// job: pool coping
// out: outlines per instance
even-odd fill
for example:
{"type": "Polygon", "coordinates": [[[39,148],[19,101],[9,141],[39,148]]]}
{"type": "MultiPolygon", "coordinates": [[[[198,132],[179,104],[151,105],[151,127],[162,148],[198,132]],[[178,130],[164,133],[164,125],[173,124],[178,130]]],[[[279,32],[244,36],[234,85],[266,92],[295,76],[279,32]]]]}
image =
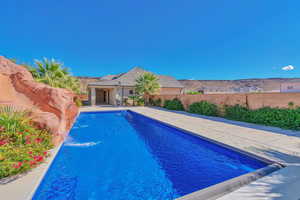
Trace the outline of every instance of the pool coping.
{"type": "Polygon", "coordinates": [[[42,170],[41,176],[38,179],[35,185],[34,184],[34,188],[31,192],[26,200],[32,200],[34,196],[35,193],[40,185],[42,181],[46,175],[49,169],[54,161],[62,146],[64,142],[61,142],[54,150],[54,152],[52,152],[52,156],[50,158],[48,164],[47,162],[47,166],[42,170]]]}
{"type": "Polygon", "coordinates": [[[282,166],[276,163],[267,166],[263,168],[257,170],[253,172],[248,173],[222,182],[197,191],[191,193],[178,198],[175,200],[214,200],[219,198],[240,188],[246,185],[263,177],[283,168],[282,166]]]}
{"type": "Polygon", "coordinates": [[[127,108],[128,109],[112,110],[108,110],[102,111],[98,110],[94,111],[82,111],[82,113],[111,113],[123,111],[129,111],[147,118],[160,123],[166,126],[177,129],[187,134],[195,136],[212,143],[237,152],[268,164],[267,166],[246,174],[235,177],[217,184],[196,191],[175,199],[176,200],[214,200],[236,190],[248,184],[287,166],[277,161],[274,161],[252,153],[243,150],[223,143],[210,138],[205,137],[193,132],[173,125],[154,118],[127,108]]]}

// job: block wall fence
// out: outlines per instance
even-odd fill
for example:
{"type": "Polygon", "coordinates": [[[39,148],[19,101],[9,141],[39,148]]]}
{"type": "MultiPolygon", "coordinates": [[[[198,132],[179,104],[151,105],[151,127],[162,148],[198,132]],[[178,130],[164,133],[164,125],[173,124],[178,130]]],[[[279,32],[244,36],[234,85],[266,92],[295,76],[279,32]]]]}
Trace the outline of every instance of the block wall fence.
{"type": "Polygon", "coordinates": [[[300,106],[300,93],[246,93],[242,94],[205,94],[189,95],[185,94],[175,95],[155,95],[150,97],[155,100],[160,98],[162,101],[162,105],[165,100],[171,100],[175,98],[180,99],[186,110],[189,105],[195,102],[203,101],[207,101],[216,104],[220,106],[224,105],[228,105],[232,106],[238,104],[249,108],[250,109],[256,109],[264,107],[270,107],[277,108],[275,107],[284,108],[288,108],[289,102],[293,102],[294,106],[300,106]]]}

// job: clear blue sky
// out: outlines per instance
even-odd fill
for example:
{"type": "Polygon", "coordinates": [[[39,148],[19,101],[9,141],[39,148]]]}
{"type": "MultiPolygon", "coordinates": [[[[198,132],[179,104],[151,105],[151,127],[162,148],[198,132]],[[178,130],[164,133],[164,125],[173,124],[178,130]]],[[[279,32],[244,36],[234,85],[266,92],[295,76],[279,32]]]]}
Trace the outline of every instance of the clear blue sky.
{"type": "Polygon", "coordinates": [[[141,66],[156,73],[171,75],[179,79],[228,79],[278,77],[300,77],[300,0],[277,0],[113,0],[25,0],[2,0],[0,16],[0,55],[14,58],[29,63],[34,59],[45,57],[58,59],[71,68],[73,74],[85,76],[98,76],[123,72],[134,66],[141,66]],[[281,70],[286,65],[293,65],[295,70],[281,70]]]}

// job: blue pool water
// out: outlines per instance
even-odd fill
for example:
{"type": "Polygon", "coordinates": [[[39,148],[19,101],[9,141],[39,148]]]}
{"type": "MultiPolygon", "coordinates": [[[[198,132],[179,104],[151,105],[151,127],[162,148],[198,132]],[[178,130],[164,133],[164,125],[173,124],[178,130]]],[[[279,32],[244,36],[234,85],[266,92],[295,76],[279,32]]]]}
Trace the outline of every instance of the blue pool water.
{"type": "Polygon", "coordinates": [[[71,131],[70,136],[63,145],[36,192],[33,199],[38,200],[164,200],[170,200],[230,179],[256,170],[266,166],[267,164],[248,156],[223,147],[159,122],[130,111],[116,111],[118,112],[92,113],[81,113],[71,131]]]}

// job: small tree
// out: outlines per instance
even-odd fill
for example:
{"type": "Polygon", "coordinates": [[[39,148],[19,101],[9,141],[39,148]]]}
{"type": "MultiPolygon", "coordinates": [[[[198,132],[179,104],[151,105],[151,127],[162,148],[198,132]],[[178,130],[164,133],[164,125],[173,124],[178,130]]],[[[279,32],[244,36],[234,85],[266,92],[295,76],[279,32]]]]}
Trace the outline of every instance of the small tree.
{"type": "Polygon", "coordinates": [[[158,81],[159,80],[158,77],[153,74],[149,72],[147,72],[145,73],[136,79],[136,82],[135,89],[138,94],[143,96],[145,101],[145,104],[148,105],[149,101],[149,96],[154,94],[158,92],[159,91],[161,86],[160,85],[158,81]]]}

